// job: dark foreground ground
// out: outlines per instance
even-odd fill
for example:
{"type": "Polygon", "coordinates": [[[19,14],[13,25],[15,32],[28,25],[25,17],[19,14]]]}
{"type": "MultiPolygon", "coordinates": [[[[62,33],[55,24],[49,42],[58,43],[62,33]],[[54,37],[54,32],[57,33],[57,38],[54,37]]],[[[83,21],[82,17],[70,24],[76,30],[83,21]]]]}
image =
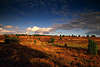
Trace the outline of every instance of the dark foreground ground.
{"type": "Polygon", "coordinates": [[[46,45],[45,46],[39,45],[33,45],[33,47],[21,46],[23,45],[17,44],[6,44],[0,43],[0,67],[100,67],[100,55],[94,56],[88,55],[86,51],[87,50],[76,49],[70,48],[58,47],[46,45]]]}

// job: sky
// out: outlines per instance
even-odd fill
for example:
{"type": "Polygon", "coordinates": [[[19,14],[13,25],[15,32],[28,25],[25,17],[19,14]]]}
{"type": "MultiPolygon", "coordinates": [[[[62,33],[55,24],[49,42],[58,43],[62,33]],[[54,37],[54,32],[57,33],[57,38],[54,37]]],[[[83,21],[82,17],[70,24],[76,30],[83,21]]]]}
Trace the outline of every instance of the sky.
{"type": "Polygon", "coordinates": [[[100,35],[100,1],[98,0],[0,0],[0,34],[42,34],[59,35],[59,34],[66,35],[73,35],[71,34],[80,35],[84,35],[91,34],[100,35]]]}

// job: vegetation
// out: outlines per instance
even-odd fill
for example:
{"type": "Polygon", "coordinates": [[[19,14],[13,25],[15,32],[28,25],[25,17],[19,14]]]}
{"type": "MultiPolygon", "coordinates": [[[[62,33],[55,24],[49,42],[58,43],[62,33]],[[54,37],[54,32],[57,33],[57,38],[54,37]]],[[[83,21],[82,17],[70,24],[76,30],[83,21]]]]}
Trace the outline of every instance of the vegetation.
{"type": "Polygon", "coordinates": [[[16,36],[26,36],[28,34],[16,34],[16,36]]]}
{"type": "Polygon", "coordinates": [[[43,35],[37,34],[33,34],[33,36],[49,36],[47,35],[43,35]]]}
{"type": "Polygon", "coordinates": [[[51,38],[49,42],[50,43],[52,43],[56,40],[53,38],[51,38]]]}
{"type": "Polygon", "coordinates": [[[18,44],[19,43],[19,39],[15,37],[6,37],[5,39],[5,43],[10,44],[15,43],[13,44],[18,44]]]}
{"type": "Polygon", "coordinates": [[[4,37],[7,38],[8,38],[8,34],[4,34],[4,37]]]}
{"type": "Polygon", "coordinates": [[[60,40],[62,40],[62,36],[60,34],[60,40]]]}
{"type": "Polygon", "coordinates": [[[36,40],[34,40],[34,44],[36,44],[36,40]]]}
{"type": "Polygon", "coordinates": [[[40,38],[37,39],[40,40],[40,38]]]}
{"type": "Polygon", "coordinates": [[[89,35],[85,36],[88,37],[89,37],[89,35]]]}
{"type": "Polygon", "coordinates": [[[91,37],[97,37],[95,35],[91,35],[91,37]]]}
{"type": "Polygon", "coordinates": [[[88,44],[88,53],[90,54],[97,55],[98,49],[97,50],[97,45],[94,41],[89,39],[88,44]]]}
{"type": "Polygon", "coordinates": [[[81,37],[79,34],[78,37],[81,37]]]}
{"type": "Polygon", "coordinates": [[[62,37],[65,37],[65,35],[62,35],[62,37]]]}
{"type": "Polygon", "coordinates": [[[64,45],[66,48],[68,47],[66,42],[64,45]]]}
{"type": "MultiPolygon", "coordinates": [[[[1,43],[0,48],[0,56],[1,54],[0,58],[1,60],[0,62],[4,64],[2,64],[0,64],[1,66],[4,65],[6,64],[4,63],[7,63],[6,66],[3,67],[5,67],[13,65],[15,65],[16,63],[17,67],[23,67],[28,66],[32,67],[33,66],[38,67],[44,67],[44,66],[40,66],[46,63],[49,64],[50,62],[50,65],[55,65],[53,66],[50,67],[55,67],[57,66],[58,67],[99,67],[100,65],[100,55],[99,55],[96,43],[93,41],[96,41],[96,38],[92,38],[90,35],[90,38],[94,40],[91,40],[87,41],[88,39],[88,37],[83,38],[83,37],[79,35],[76,37],[72,36],[74,37],[69,36],[71,37],[65,36],[64,38],[62,34],[61,38],[62,36],[62,40],[60,40],[60,36],[37,36],[35,37],[32,35],[30,35],[34,37],[31,37],[28,35],[28,37],[21,36],[17,37],[20,38],[20,43],[22,44],[8,44],[10,43],[14,43],[12,42],[16,43],[17,38],[14,38],[17,36],[9,35],[5,35],[5,43],[1,43]],[[91,55],[86,54],[87,52],[87,48],[88,48],[88,53],[91,55]],[[6,45],[1,45],[4,44],[7,43],[6,45]],[[32,45],[33,43],[34,45],[34,46],[32,45]],[[18,60],[16,59],[17,57],[18,59],[18,60]],[[39,66],[38,66],[39,64],[41,65],[39,66]],[[22,65],[24,66],[19,66],[22,65]],[[87,46],[88,43],[88,47],[87,46]],[[97,54],[98,52],[98,56],[97,54]],[[33,65],[31,66],[29,65],[33,65]],[[78,37],[80,38],[77,38],[78,37]]],[[[3,39],[4,41],[4,36],[0,39],[3,39]]],[[[51,66],[48,66],[44,65],[47,67],[49,67],[51,66]]],[[[99,43],[98,46],[99,48],[99,43]]],[[[12,66],[13,67],[15,66],[12,66]]]]}

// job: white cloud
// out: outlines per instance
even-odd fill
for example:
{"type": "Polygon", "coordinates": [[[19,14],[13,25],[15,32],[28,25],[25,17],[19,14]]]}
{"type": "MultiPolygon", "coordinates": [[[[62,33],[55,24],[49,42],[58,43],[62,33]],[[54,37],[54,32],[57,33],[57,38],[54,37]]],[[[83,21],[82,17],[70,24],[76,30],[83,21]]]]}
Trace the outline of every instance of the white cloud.
{"type": "Polygon", "coordinates": [[[35,26],[33,27],[28,27],[26,30],[28,35],[30,32],[34,32],[36,34],[49,34],[52,30],[53,32],[53,28],[43,28],[35,26]]]}
{"type": "Polygon", "coordinates": [[[0,25],[0,34],[25,34],[26,31],[25,30],[20,28],[20,27],[9,25],[3,26],[1,23],[0,25]]]}
{"type": "Polygon", "coordinates": [[[12,31],[1,28],[0,29],[0,34],[9,34],[16,33],[16,31],[12,31]]]}

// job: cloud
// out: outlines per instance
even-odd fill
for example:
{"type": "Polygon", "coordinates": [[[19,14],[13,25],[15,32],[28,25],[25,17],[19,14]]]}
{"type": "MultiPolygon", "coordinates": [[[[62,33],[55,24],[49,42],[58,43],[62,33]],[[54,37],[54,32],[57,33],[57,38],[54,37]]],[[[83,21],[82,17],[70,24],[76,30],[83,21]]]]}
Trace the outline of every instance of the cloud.
{"type": "Polygon", "coordinates": [[[26,30],[28,35],[30,32],[34,32],[36,34],[48,34],[55,29],[51,28],[42,28],[35,26],[33,27],[28,27],[26,30]]]}
{"type": "Polygon", "coordinates": [[[20,27],[9,25],[3,26],[1,23],[0,25],[0,34],[25,34],[26,31],[25,30],[20,28],[20,27]]]}
{"type": "Polygon", "coordinates": [[[9,29],[10,27],[10,29],[14,27],[15,26],[7,25],[3,27],[9,29]]]}
{"type": "Polygon", "coordinates": [[[2,28],[0,28],[0,34],[12,34],[17,32],[15,31],[7,30],[2,28]]]}
{"type": "Polygon", "coordinates": [[[51,27],[55,28],[56,30],[59,29],[66,30],[79,29],[83,30],[87,30],[89,31],[85,33],[88,34],[95,34],[100,35],[100,12],[91,12],[89,13],[82,13],[78,16],[80,17],[76,19],[71,21],[71,22],[63,24],[56,24],[51,27]]]}

